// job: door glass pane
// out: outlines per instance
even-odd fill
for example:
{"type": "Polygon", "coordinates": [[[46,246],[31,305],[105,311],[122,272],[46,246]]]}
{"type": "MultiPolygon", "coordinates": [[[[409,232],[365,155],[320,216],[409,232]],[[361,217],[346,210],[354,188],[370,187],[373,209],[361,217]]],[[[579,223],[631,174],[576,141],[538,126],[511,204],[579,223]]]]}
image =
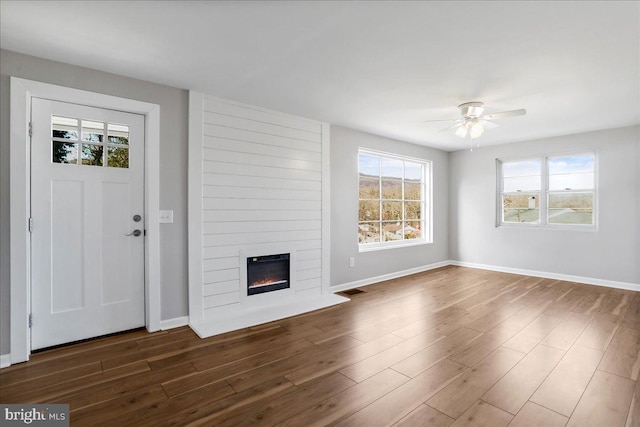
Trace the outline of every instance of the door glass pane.
{"type": "Polygon", "coordinates": [[[82,164],[84,165],[103,166],[104,146],[100,145],[90,144],[82,144],[82,164]]]}
{"type": "Polygon", "coordinates": [[[129,149],[124,147],[117,147],[109,146],[107,154],[108,156],[107,165],[108,167],[123,168],[129,168],[129,149]]]}
{"type": "MultiPolygon", "coordinates": [[[[78,119],[56,116],[52,116],[52,138],[58,138],[74,140],[78,139],[78,119]]],[[[63,161],[58,163],[64,163],[63,161]]]]}
{"type": "Polygon", "coordinates": [[[358,224],[359,242],[360,244],[367,243],[373,243],[380,242],[380,231],[378,222],[362,222],[358,224]]]}
{"type": "Polygon", "coordinates": [[[503,207],[503,222],[520,223],[539,223],[539,194],[517,194],[515,195],[503,195],[502,203],[503,207]]]}
{"type": "Polygon", "coordinates": [[[549,213],[548,220],[549,224],[574,224],[589,225],[593,224],[593,192],[572,192],[570,193],[561,193],[549,194],[548,199],[549,208],[548,209],[549,213]]]}
{"type": "Polygon", "coordinates": [[[103,142],[104,130],[104,123],[86,120],[82,120],[82,137],[83,141],[93,142],[97,142],[99,143],[103,142]]]}
{"type": "Polygon", "coordinates": [[[109,123],[108,126],[108,142],[110,143],[128,145],[129,143],[129,126],[109,123]]]}
{"type": "Polygon", "coordinates": [[[77,164],[78,160],[78,152],[77,143],[70,142],[66,142],[54,141],[52,149],[52,162],[57,163],[73,164],[77,164]]]}

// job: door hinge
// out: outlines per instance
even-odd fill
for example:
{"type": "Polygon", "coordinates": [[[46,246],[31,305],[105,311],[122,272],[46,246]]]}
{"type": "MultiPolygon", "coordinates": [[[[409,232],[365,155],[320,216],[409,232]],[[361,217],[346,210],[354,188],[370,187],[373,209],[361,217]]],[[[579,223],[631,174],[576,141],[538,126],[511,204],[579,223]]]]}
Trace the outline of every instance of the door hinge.
{"type": "Polygon", "coordinates": [[[31,233],[33,230],[33,219],[31,216],[28,220],[28,231],[31,233]]]}
{"type": "Polygon", "coordinates": [[[33,315],[31,314],[29,314],[28,324],[29,328],[32,328],[33,320],[33,315]]]}
{"type": "Polygon", "coordinates": [[[29,122],[28,127],[28,133],[29,137],[32,137],[33,130],[32,123],[33,122],[29,122]]]}

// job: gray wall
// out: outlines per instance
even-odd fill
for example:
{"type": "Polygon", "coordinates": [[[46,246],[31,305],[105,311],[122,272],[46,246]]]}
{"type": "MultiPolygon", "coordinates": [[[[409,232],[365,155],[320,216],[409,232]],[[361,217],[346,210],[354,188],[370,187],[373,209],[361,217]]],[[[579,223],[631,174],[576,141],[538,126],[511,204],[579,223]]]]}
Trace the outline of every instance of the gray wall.
{"type": "Polygon", "coordinates": [[[187,284],[187,163],[188,115],[188,95],[187,91],[93,70],[60,63],[3,50],[0,53],[0,297],[0,354],[10,353],[10,311],[9,194],[9,117],[10,89],[9,76],[17,77],[148,102],[160,105],[160,209],[174,209],[174,224],[161,224],[161,320],[188,315],[187,284]]]}
{"type": "Polygon", "coordinates": [[[335,286],[448,260],[448,153],[442,151],[361,132],[354,130],[331,125],[331,285],[335,286]],[[357,155],[359,147],[425,159],[433,161],[433,230],[434,236],[432,244],[358,253],[357,232],[358,204],[358,168],[357,155]],[[349,268],[349,257],[355,257],[355,267],[349,268]]]}
{"type": "Polygon", "coordinates": [[[472,151],[459,151],[450,154],[450,255],[452,259],[467,262],[632,283],[640,283],[640,236],[639,231],[640,223],[640,128],[636,126],[497,146],[490,146],[472,151]],[[598,227],[596,231],[575,231],[530,227],[496,227],[496,158],[581,152],[597,149],[598,201],[598,227]]]}
{"type": "MultiPolygon", "coordinates": [[[[632,283],[640,283],[640,127],[632,127],[484,148],[473,151],[445,152],[336,126],[331,126],[331,284],[335,286],[451,259],[490,265],[565,274],[632,283]],[[496,174],[495,158],[503,157],[552,154],[597,148],[599,165],[599,226],[597,231],[584,232],[528,228],[495,228],[496,174]],[[428,245],[358,253],[357,236],[357,147],[362,147],[433,160],[434,243],[428,245]],[[355,268],[349,268],[349,257],[355,257],[355,268]]],[[[9,76],[13,76],[159,104],[161,109],[160,160],[160,208],[174,210],[174,224],[161,224],[162,320],[188,315],[187,284],[187,173],[188,95],[187,91],[2,50],[0,54],[0,354],[9,353],[10,302],[9,203],[9,76]]]]}

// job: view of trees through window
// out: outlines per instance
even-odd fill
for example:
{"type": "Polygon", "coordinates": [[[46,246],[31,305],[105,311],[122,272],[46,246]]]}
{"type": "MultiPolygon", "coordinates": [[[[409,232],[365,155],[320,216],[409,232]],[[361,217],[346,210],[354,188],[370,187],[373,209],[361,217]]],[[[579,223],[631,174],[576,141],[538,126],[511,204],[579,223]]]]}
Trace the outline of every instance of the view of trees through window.
{"type": "Polygon", "coordinates": [[[105,166],[117,168],[129,168],[129,126],[91,121],[82,119],[52,116],[52,163],[78,164],[79,158],[82,165],[99,166],[105,166]],[[105,140],[105,124],[108,137],[105,140]]]}
{"type": "Polygon", "coordinates": [[[362,151],[359,154],[359,208],[358,219],[359,241],[360,245],[380,244],[386,242],[413,240],[425,238],[425,220],[424,216],[425,204],[425,170],[426,164],[415,160],[384,156],[379,154],[362,151]]]}
{"type": "Polygon", "coordinates": [[[595,173],[595,154],[584,154],[580,155],[552,157],[511,161],[501,161],[501,198],[502,202],[501,223],[563,224],[578,225],[594,225],[595,173]]]}

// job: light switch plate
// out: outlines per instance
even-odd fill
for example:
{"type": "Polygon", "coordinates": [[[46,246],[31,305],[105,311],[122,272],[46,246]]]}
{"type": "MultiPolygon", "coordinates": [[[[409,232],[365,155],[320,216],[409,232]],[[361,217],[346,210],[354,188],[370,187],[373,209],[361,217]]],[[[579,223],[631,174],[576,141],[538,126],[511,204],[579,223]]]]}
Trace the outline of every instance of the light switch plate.
{"type": "Polygon", "coordinates": [[[160,210],[159,213],[159,223],[173,223],[173,210],[160,210]]]}

